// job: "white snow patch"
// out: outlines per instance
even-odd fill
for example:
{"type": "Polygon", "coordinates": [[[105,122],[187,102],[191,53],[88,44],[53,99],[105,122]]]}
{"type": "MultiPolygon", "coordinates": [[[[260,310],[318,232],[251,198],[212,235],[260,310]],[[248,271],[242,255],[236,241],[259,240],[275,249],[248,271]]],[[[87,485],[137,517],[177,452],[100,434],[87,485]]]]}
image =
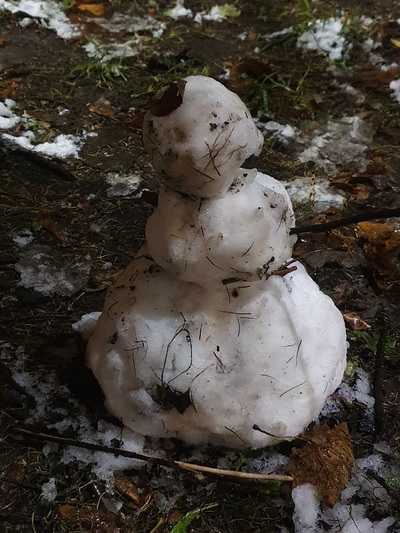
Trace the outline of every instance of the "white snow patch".
{"type": "Polygon", "coordinates": [[[324,54],[328,55],[329,59],[333,61],[342,59],[346,46],[346,40],[342,34],[343,24],[341,20],[333,17],[327,20],[317,20],[310,30],[307,31],[300,36],[297,41],[297,45],[309,50],[316,50],[324,54]]]}
{"type": "Polygon", "coordinates": [[[90,271],[90,263],[88,259],[82,259],[75,262],[71,263],[69,258],[57,254],[49,245],[34,245],[23,248],[20,253],[20,259],[15,265],[15,269],[21,274],[21,280],[19,285],[28,289],[32,289],[46,296],[56,293],[66,296],[71,296],[75,294],[86,285],[90,271]]]}
{"type": "Polygon", "coordinates": [[[193,17],[193,13],[191,9],[186,8],[184,5],[184,0],[177,0],[175,5],[174,7],[169,9],[165,12],[166,16],[167,16],[176,20],[177,19],[186,17],[189,18],[193,17]]]}
{"type": "Polygon", "coordinates": [[[33,232],[29,229],[27,228],[23,230],[18,234],[12,237],[12,239],[15,245],[21,248],[22,248],[33,241],[34,237],[33,232]]]}
{"type": "Polygon", "coordinates": [[[316,212],[320,212],[324,211],[331,207],[341,209],[346,201],[345,196],[331,187],[328,181],[316,181],[310,177],[306,176],[297,178],[295,180],[288,182],[283,182],[287,191],[293,202],[303,204],[311,202],[316,212]]]}
{"type": "Polygon", "coordinates": [[[214,6],[208,11],[202,11],[197,13],[194,17],[194,21],[201,24],[203,20],[219,22],[233,16],[238,16],[239,12],[235,6],[227,4],[214,6]]]}
{"type": "Polygon", "coordinates": [[[71,134],[61,134],[56,136],[53,140],[42,143],[36,143],[36,136],[34,132],[30,130],[32,124],[29,116],[25,112],[20,117],[12,111],[15,104],[14,100],[7,99],[0,103],[0,130],[10,130],[18,124],[19,131],[17,136],[10,133],[2,133],[2,138],[27,150],[31,150],[48,156],[57,157],[61,159],[69,157],[78,157],[79,152],[83,145],[82,139],[91,135],[90,133],[82,132],[82,138],[71,134]]]}
{"type": "MultiPolygon", "coordinates": [[[[102,43],[97,40],[93,39],[90,42],[83,46],[84,50],[87,52],[88,56],[99,60],[104,63],[112,61],[116,59],[123,59],[136,56],[139,52],[140,38],[135,38],[125,42],[119,43],[114,42],[110,43],[102,43]]],[[[121,69],[121,65],[113,65],[113,69],[112,73],[115,75],[120,75],[121,69]]]]}
{"type": "Polygon", "coordinates": [[[0,0],[0,8],[11,12],[12,13],[24,13],[35,19],[38,19],[44,27],[55,31],[60,38],[69,39],[80,35],[79,28],[75,25],[71,24],[68,18],[60,8],[61,4],[51,0],[22,0],[16,1],[0,0]]]}
{"type": "Polygon", "coordinates": [[[279,37],[290,34],[293,32],[293,27],[291,26],[281,30],[268,34],[263,35],[262,38],[269,42],[279,37]]]}
{"type": "Polygon", "coordinates": [[[108,173],[106,177],[106,181],[110,186],[107,190],[107,197],[125,197],[137,191],[141,178],[139,174],[122,175],[118,173],[108,173]]]}
{"type": "Polygon", "coordinates": [[[104,29],[111,33],[119,33],[123,32],[128,34],[132,34],[136,35],[145,32],[149,32],[156,38],[160,38],[166,27],[165,23],[159,21],[149,16],[143,18],[135,16],[125,12],[115,12],[110,19],[98,18],[92,20],[104,29]]]}
{"type": "Polygon", "coordinates": [[[0,129],[6,130],[15,127],[22,119],[18,116],[13,113],[12,109],[15,105],[15,101],[11,99],[7,99],[0,103],[0,129]]]}
{"type": "Polygon", "coordinates": [[[56,498],[57,494],[57,489],[54,477],[51,477],[48,482],[43,483],[41,487],[41,498],[46,501],[51,502],[56,498]]]}
{"type": "Polygon", "coordinates": [[[256,119],[254,121],[258,127],[266,131],[279,138],[283,141],[287,141],[289,139],[294,139],[301,134],[298,129],[288,124],[284,125],[272,120],[266,122],[262,122],[256,119]]]}
{"type": "Polygon", "coordinates": [[[400,79],[396,79],[391,82],[389,86],[393,94],[392,95],[393,98],[399,103],[400,103],[400,79]]]}

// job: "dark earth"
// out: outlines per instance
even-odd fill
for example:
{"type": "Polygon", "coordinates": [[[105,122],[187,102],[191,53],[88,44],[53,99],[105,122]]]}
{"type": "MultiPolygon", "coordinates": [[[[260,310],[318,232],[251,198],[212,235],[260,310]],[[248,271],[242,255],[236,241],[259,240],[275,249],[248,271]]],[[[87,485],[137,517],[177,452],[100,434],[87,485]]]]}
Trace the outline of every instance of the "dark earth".
{"type": "MultiPolygon", "coordinates": [[[[349,163],[330,182],[347,196],[343,212],[333,208],[322,214],[314,213],[312,202],[296,207],[297,226],[400,206],[400,106],[390,95],[389,82],[400,77],[399,66],[383,71],[372,65],[362,45],[366,35],[359,18],[363,15],[376,19],[369,33],[382,44],[378,51],[388,64],[400,62],[400,48],[392,42],[400,38],[400,7],[395,0],[322,2],[257,0],[233,2],[241,14],[219,22],[205,21],[199,26],[189,19],[167,19],[163,11],[174,4],[166,1],[143,2],[110,0],[101,3],[106,19],[116,12],[130,12],[141,17],[149,15],[168,24],[159,40],[144,33],[140,55],[121,60],[119,75],[86,54],[82,47],[86,36],[103,36],[91,13],[80,8],[85,2],[61,2],[71,20],[84,25],[84,36],[65,41],[36,23],[22,28],[19,23],[25,14],[0,11],[0,99],[13,98],[19,109],[46,127],[40,141],[48,140],[52,133],[96,132],[99,136],[87,138],[78,159],[50,160],[11,146],[0,137],[0,271],[1,275],[0,340],[15,347],[24,346],[26,370],[40,370],[44,380],[54,370],[60,384],[68,385],[72,395],[49,398],[48,421],[54,422],[54,408],[63,406],[71,417],[90,412],[94,426],[99,418],[113,419],[104,409],[101,391],[84,365],[85,342],[70,326],[87,312],[101,310],[106,289],[144,242],[144,225],[156,202],[157,181],[141,142],[140,123],[155,90],[177,78],[190,74],[206,74],[218,78],[229,68],[231,75],[224,83],[245,101],[253,115],[306,129],[315,121],[321,123],[342,116],[362,115],[373,123],[375,134],[369,150],[367,170],[360,172],[349,163]],[[75,264],[84,258],[90,265],[90,273],[83,287],[71,296],[57,295],[45,296],[19,285],[20,275],[15,268],[20,252],[11,238],[27,228],[34,229],[35,243],[49,247],[57,264],[75,264]],[[362,103],[343,92],[326,56],[296,47],[296,39],[313,20],[337,15],[339,11],[353,21],[346,31],[353,48],[339,66],[341,79],[363,92],[367,96],[362,103]],[[109,172],[138,173],[144,195],[108,197],[105,177],[109,172]],[[268,42],[261,36],[292,26],[294,32],[268,42]],[[104,270],[104,262],[112,263],[112,269],[104,270]],[[244,41],[236,37],[246,31],[244,41]],[[102,229],[93,232],[93,223],[102,229]],[[65,107],[71,112],[60,116],[65,107]]],[[[30,414],[36,407],[34,398],[13,380],[11,362],[4,358],[0,362],[0,530],[7,532],[168,532],[188,510],[210,508],[198,514],[186,531],[204,532],[294,532],[292,521],[293,506],[289,484],[271,485],[171,472],[182,481],[186,492],[169,510],[159,504],[159,494],[168,497],[170,486],[157,484],[162,467],[147,464],[138,470],[124,472],[113,490],[94,477],[89,466],[59,463],[59,453],[43,454],[44,439],[20,434],[19,428],[46,433],[46,416],[40,425],[29,423],[30,414]],[[50,503],[40,498],[42,484],[52,476],[57,480],[58,496],[50,503]],[[102,498],[122,500],[122,508],[117,510],[103,505],[102,498]],[[135,488],[150,496],[145,507],[135,488]]],[[[356,458],[372,453],[374,442],[386,440],[394,456],[400,452],[399,251],[398,218],[376,221],[386,225],[383,229],[346,224],[332,231],[300,234],[295,256],[303,257],[311,275],[333,299],[343,313],[356,313],[356,318],[348,324],[349,360],[369,373],[376,402],[374,422],[366,419],[363,404],[345,405],[340,418],[327,423],[348,422],[356,458]]],[[[300,163],[295,150],[267,135],[262,153],[255,166],[278,179],[288,180],[305,175],[321,176],[323,172],[312,163],[300,163]]],[[[388,486],[390,514],[399,518],[400,479],[388,486]]],[[[179,442],[168,444],[170,457],[184,461],[189,451],[179,442]]],[[[195,12],[213,7],[215,2],[189,0],[184,4],[195,12]]],[[[384,516],[373,500],[363,502],[372,521],[384,516]]],[[[281,453],[290,454],[291,442],[278,446],[281,453]]],[[[73,430],[61,436],[75,439],[73,430]]],[[[225,452],[215,449],[216,458],[225,452]]]]}

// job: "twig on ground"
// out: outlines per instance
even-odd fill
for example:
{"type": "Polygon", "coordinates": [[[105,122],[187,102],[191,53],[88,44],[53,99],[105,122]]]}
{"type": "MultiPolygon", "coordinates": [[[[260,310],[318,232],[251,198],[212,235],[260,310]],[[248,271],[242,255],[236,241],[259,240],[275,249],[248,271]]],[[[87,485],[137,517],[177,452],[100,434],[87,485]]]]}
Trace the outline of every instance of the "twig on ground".
{"type": "Polygon", "coordinates": [[[295,227],[290,229],[290,234],[313,233],[323,232],[356,223],[372,220],[376,220],[385,218],[398,217],[400,216],[400,207],[396,207],[394,208],[376,210],[369,210],[358,214],[345,217],[325,223],[295,227]]]}
{"type": "Polygon", "coordinates": [[[265,474],[249,473],[237,471],[226,470],[178,461],[165,459],[151,456],[114,447],[96,444],[44,433],[39,433],[23,428],[18,427],[14,429],[15,433],[44,441],[48,441],[57,443],[63,446],[70,446],[117,455],[129,458],[136,459],[170,468],[176,468],[197,473],[201,473],[257,481],[284,481],[289,482],[293,481],[292,476],[269,474],[265,474]]]}

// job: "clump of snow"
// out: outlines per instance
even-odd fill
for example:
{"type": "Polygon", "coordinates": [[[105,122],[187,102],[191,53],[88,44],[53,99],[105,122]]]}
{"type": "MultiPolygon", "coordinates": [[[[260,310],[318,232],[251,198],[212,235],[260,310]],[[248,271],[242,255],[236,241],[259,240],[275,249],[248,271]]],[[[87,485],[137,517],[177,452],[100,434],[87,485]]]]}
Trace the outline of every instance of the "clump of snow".
{"type": "Polygon", "coordinates": [[[387,517],[382,520],[373,522],[366,518],[366,507],[361,504],[354,504],[342,497],[341,501],[336,504],[333,509],[321,509],[318,496],[313,486],[309,484],[305,484],[297,487],[292,490],[292,496],[295,506],[293,517],[295,529],[295,533],[317,533],[329,530],[335,533],[388,533],[391,527],[397,520],[393,517],[387,517]]]}
{"type": "Polygon", "coordinates": [[[344,195],[332,188],[327,181],[317,181],[310,177],[304,176],[289,182],[283,182],[287,191],[293,202],[303,204],[311,203],[315,211],[322,212],[332,207],[339,209],[343,208],[346,199],[344,195]]]}
{"type": "Polygon", "coordinates": [[[0,129],[5,130],[10,129],[14,127],[21,121],[21,117],[15,115],[12,111],[12,109],[16,104],[14,100],[10,99],[6,99],[4,102],[0,102],[0,129]]]}
{"type": "Polygon", "coordinates": [[[295,139],[300,135],[300,131],[294,127],[289,124],[283,125],[275,121],[271,120],[266,122],[262,122],[261,120],[255,120],[256,125],[267,132],[272,133],[273,136],[278,137],[281,141],[285,142],[289,139],[295,139]]]}
{"type": "Polygon", "coordinates": [[[80,34],[78,27],[70,22],[68,18],[61,9],[61,4],[52,0],[19,0],[15,1],[4,0],[0,0],[0,8],[11,12],[12,13],[24,13],[35,19],[38,19],[44,27],[55,31],[60,38],[69,39],[79,36],[80,34]]]}
{"type": "Polygon", "coordinates": [[[177,19],[186,17],[190,18],[193,17],[193,13],[191,9],[186,8],[184,5],[184,0],[177,0],[175,5],[174,7],[169,9],[165,12],[166,16],[167,16],[176,20],[177,19]]]}
{"type": "Polygon", "coordinates": [[[80,320],[72,324],[72,329],[77,332],[81,333],[84,340],[88,340],[92,333],[93,333],[97,323],[98,319],[102,312],[91,312],[82,316],[80,320]]]}
{"type": "Polygon", "coordinates": [[[146,32],[151,33],[153,37],[158,38],[162,35],[166,27],[164,23],[157,20],[150,16],[144,17],[138,17],[132,14],[128,11],[121,12],[115,12],[110,19],[98,18],[94,19],[94,22],[101,27],[111,33],[123,33],[137,35],[146,32]]]}
{"type": "Polygon", "coordinates": [[[57,497],[57,489],[55,479],[54,477],[51,477],[48,482],[43,483],[41,487],[41,499],[51,502],[57,497]]]}
{"type": "Polygon", "coordinates": [[[225,4],[221,5],[214,6],[208,11],[202,11],[197,13],[194,17],[194,21],[201,24],[203,20],[219,22],[227,18],[232,17],[236,17],[240,14],[240,10],[232,4],[225,4]]]}
{"type": "MultiPolygon", "coordinates": [[[[131,39],[121,43],[114,42],[108,43],[102,43],[95,39],[93,39],[83,46],[89,57],[97,59],[103,63],[110,62],[116,59],[123,59],[136,56],[140,51],[139,46],[140,40],[138,36],[137,38],[131,39]]],[[[115,69],[112,73],[117,76],[120,75],[122,65],[116,64],[111,67],[115,69]]]]}
{"type": "Polygon", "coordinates": [[[70,259],[54,253],[54,250],[48,245],[34,245],[21,249],[19,261],[15,265],[15,269],[20,273],[21,277],[20,285],[28,289],[34,289],[35,291],[47,296],[56,293],[65,296],[71,296],[86,286],[90,271],[90,261],[84,258],[72,263],[70,259]]]}
{"type": "Polygon", "coordinates": [[[268,34],[263,35],[262,38],[269,42],[275,39],[292,33],[293,31],[293,27],[291,26],[281,30],[268,34]]]}
{"type": "Polygon", "coordinates": [[[140,175],[136,173],[136,174],[121,175],[120,173],[108,173],[106,177],[106,181],[110,186],[107,190],[107,197],[125,197],[130,195],[135,192],[137,192],[141,179],[140,175]]]}
{"type": "Polygon", "coordinates": [[[392,96],[400,105],[400,79],[396,79],[391,82],[389,86],[392,92],[392,96]]]}
{"type": "Polygon", "coordinates": [[[15,235],[12,239],[15,245],[21,248],[22,248],[33,241],[34,237],[33,232],[29,229],[24,229],[26,230],[22,230],[19,234],[15,235]]]}
{"type": "Polygon", "coordinates": [[[333,61],[342,59],[344,53],[346,48],[346,40],[342,34],[343,24],[341,20],[333,17],[327,20],[318,20],[314,23],[311,23],[311,29],[302,34],[297,41],[297,45],[309,50],[316,50],[326,55],[333,61]]]}

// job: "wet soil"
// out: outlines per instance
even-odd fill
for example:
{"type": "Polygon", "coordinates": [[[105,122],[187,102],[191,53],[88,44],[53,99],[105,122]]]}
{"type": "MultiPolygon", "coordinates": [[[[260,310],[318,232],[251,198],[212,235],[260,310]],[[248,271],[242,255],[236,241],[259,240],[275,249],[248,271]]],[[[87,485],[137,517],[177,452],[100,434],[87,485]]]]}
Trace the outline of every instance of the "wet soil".
{"type": "MultiPolygon", "coordinates": [[[[343,168],[332,184],[346,193],[347,202],[342,214],[332,209],[323,216],[314,213],[311,205],[297,208],[298,225],[374,209],[399,206],[400,174],[399,140],[400,106],[390,97],[389,82],[400,75],[396,69],[384,73],[374,67],[363,50],[361,27],[353,29],[353,49],[337,77],[324,56],[296,48],[296,35],[307,18],[300,1],[279,2],[255,0],[236,2],[242,15],[218,23],[210,21],[198,26],[188,19],[167,20],[163,13],[169,2],[142,3],[122,1],[106,2],[106,17],[129,10],[140,16],[151,15],[167,23],[167,29],[158,40],[150,37],[138,56],[123,60],[123,76],[114,76],[88,57],[82,46],[85,37],[65,41],[39,25],[19,26],[24,14],[0,12],[0,99],[13,98],[19,110],[45,125],[41,140],[45,141],[51,133],[96,132],[97,137],[87,137],[79,158],[52,163],[3,144],[0,148],[0,280],[1,286],[0,341],[24,348],[26,369],[55,372],[60,383],[68,385],[74,397],[64,400],[69,413],[89,409],[95,422],[100,417],[110,418],[103,408],[102,394],[84,366],[84,340],[70,328],[85,313],[101,309],[107,288],[144,242],[144,225],[153,208],[151,195],[108,196],[107,173],[136,173],[141,177],[140,190],[157,191],[157,182],[141,143],[140,123],[154,90],[174,78],[200,72],[219,78],[229,67],[231,74],[225,83],[243,98],[253,114],[302,128],[343,116],[361,115],[372,121],[376,133],[368,155],[370,162],[364,173],[351,166],[343,168]],[[20,251],[11,238],[28,228],[34,229],[35,243],[46,246],[60,263],[89,262],[91,272],[84,286],[72,296],[53,294],[48,297],[21,286],[16,268],[20,251]],[[359,101],[340,89],[338,79],[359,89],[366,97],[359,101]],[[262,36],[293,25],[296,32],[268,42],[262,36]],[[98,99],[109,101],[109,111],[99,110],[98,99]]],[[[0,498],[5,508],[0,510],[1,531],[112,531],[131,532],[170,531],[174,520],[155,499],[140,514],[124,492],[124,512],[109,510],[99,504],[105,487],[93,478],[90,469],[73,463],[66,465],[42,453],[42,443],[17,434],[16,427],[29,427],[29,413],[35,401],[14,382],[9,366],[3,361],[0,368],[0,498]],[[46,503],[40,499],[41,485],[51,477],[57,478],[59,495],[56,502],[46,503]],[[63,505],[81,509],[70,517],[63,505]],[[9,508],[4,504],[9,493],[9,508]]],[[[373,328],[363,336],[349,327],[350,358],[367,371],[380,394],[375,426],[364,419],[362,406],[350,406],[342,416],[349,424],[357,457],[372,449],[374,441],[384,439],[398,452],[400,435],[399,404],[400,384],[398,247],[393,248],[382,265],[359,237],[353,225],[328,234],[302,235],[296,253],[301,256],[316,250],[338,249],[341,254],[308,267],[311,274],[344,312],[354,311],[373,328]],[[371,344],[372,335],[383,338],[391,348],[383,358],[376,358],[376,345],[371,344]]],[[[220,505],[203,513],[192,531],[235,532],[292,531],[290,487],[265,487],[179,475],[187,495],[174,503],[178,514],[218,501],[220,505]]],[[[345,13],[378,17],[374,31],[382,43],[379,52],[388,63],[399,61],[399,49],[390,41],[400,37],[399,6],[393,0],[370,1],[343,0],[340,6],[345,13]]],[[[310,163],[299,163],[296,152],[270,135],[256,166],[280,180],[323,172],[310,163]]],[[[85,36],[101,35],[101,30],[73,4],[68,16],[84,25],[85,36]]],[[[336,15],[336,2],[319,2],[313,17],[336,15]]],[[[158,475],[157,467],[148,467],[134,474],[148,487],[158,475]]],[[[185,2],[195,11],[213,6],[212,1],[185,2]]],[[[178,443],[172,455],[181,459],[186,453],[178,443]]],[[[159,487],[156,491],[168,498],[168,488],[159,487]]],[[[372,517],[379,518],[379,510],[371,508],[372,517]]],[[[31,429],[45,432],[45,426],[31,429]]]]}

